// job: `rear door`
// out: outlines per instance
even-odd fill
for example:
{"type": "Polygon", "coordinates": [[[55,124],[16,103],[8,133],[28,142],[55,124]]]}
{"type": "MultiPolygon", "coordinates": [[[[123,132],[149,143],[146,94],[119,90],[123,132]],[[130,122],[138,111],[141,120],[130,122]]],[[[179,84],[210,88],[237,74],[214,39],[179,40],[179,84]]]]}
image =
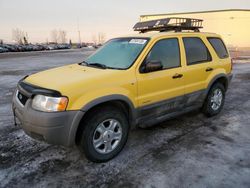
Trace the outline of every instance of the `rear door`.
{"type": "Polygon", "coordinates": [[[214,70],[215,66],[213,62],[212,57],[206,45],[207,40],[206,42],[203,38],[199,37],[184,37],[182,38],[186,59],[186,63],[185,68],[186,66],[185,79],[186,86],[185,88],[186,106],[199,105],[203,103],[206,86],[206,81],[212,72],[214,70]]]}

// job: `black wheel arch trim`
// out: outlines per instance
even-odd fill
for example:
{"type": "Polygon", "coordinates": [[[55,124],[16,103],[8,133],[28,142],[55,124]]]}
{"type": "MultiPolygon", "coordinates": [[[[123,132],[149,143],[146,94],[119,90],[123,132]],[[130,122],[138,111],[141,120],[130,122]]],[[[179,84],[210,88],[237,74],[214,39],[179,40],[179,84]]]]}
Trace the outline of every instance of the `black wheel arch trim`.
{"type": "Polygon", "coordinates": [[[226,85],[225,90],[227,90],[228,86],[232,76],[232,74],[228,74],[228,75],[223,73],[219,73],[221,74],[216,75],[210,82],[208,85],[206,92],[206,96],[207,95],[213,85],[217,80],[221,78],[225,78],[226,80],[226,85]]]}
{"type": "Polygon", "coordinates": [[[106,102],[119,101],[125,102],[129,108],[129,122],[133,125],[137,116],[137,111],[132,102],[127,96],[119,94],[112,94],[114,95],[109,95],[98,98],[93,100],[85,105],[81,108],[81,111],[86,112],[92,108],[98,105],[106,102]]]}
{"type": "Polygon", "coordinates": [[[82,107],[75,117],[73,121],[70,129],[69,136],[68,145],[73,145],[74,143],[78,128],[82,119],[85,115],[87,111],[96,106],[103,103],[108,102],[116,101],[118,100],[124,102],[128,105],[129,109],[129,119],[130,127],[135,127],[136,123],[137,111],[133,104],[129,98],[123,95],[117,94],[112,94],[114,95],[109,95],[98,98],[91,101],[82,107]]]}

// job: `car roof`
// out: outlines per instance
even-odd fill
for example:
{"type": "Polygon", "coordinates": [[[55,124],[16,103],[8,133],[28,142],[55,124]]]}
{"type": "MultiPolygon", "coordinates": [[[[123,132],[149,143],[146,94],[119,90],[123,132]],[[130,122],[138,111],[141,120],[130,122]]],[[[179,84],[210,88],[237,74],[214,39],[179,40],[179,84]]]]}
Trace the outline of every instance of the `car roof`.
{"type": "Polygon", "coordinates": [[[127,37],[144,38],[152,38],[152,39],[161,37],[166,36],[170,37],[183,36],[197,36],[214,37],[220,37],[221,39],[220,35],[214,33],[204,32],[150,32],[146,33],[141,33],[130,35],[123,36],[123,37],[127,37]]]}

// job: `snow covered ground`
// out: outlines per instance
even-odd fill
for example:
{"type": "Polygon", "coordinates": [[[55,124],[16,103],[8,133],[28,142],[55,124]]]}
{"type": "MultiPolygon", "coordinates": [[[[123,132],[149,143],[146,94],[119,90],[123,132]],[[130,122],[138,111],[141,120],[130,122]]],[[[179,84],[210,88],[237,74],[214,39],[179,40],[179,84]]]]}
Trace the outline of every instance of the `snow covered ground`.
{"type": "Polygon", "coordinates": [[[114,159],[106,163],[98,164],[90,162],[75,148],[67,148],[50,145],[36,141],[25,135],[19,127],[14,127],[11,106],[11,98],[17,83],[23,76],[53,67],[79,62],[89,55],[94,51],[82,49],[50,53],[33,53],[0,55],[0,187],[109,187],[224,187],[230,188],[241,187],[250,187],[250,85],[250,63],[234,64],[234,77],[227,94],[225,105],[220,115],[212,118],[207,118],[198,112],[193,112],[150,128],[144,129],[138,129],[131,131],[128,142],[123,151],[114,159]]]}

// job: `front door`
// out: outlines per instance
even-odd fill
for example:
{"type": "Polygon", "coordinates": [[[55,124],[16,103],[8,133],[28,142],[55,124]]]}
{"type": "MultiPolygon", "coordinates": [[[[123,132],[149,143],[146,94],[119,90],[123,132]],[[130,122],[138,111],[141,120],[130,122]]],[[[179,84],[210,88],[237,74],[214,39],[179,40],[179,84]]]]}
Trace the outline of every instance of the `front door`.
{"type": "Polygon", "coordinates": [[[156,42],[151,49],[143,63],[144,64],[148,62],[157,61],[162,63],[163,69],[158,71],[143,73],[137,72],[138,94],[138,101],[139,109],[141,119],[153,117],[159,117],[167,113],[170,113],[177,110],[182,107],[183,101],[184,89],[185,85],[183,79],[183,74],[184,70],[181,63],[181,58],[180,51],[179,42],[178,38],[168,38],[166,39],[162,39],[156,42]]]}

